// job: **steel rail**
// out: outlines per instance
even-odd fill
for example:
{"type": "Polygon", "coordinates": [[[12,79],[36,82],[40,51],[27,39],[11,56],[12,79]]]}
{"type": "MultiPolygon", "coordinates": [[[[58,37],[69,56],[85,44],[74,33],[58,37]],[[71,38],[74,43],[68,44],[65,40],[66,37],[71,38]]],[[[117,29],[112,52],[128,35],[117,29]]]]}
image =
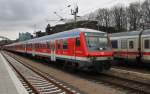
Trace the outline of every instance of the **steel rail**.
{"type": "MultiPolygon", "coordinates": [[[[66,94],[81,94],[79,93],[78,93],[74,90],[70,90],[72,89],[66,86],[62,86],[64,85],[59,83],[61,82],[56,81],[58,82],[56,82],[48,78],[50,75],[46,73],[42,72],[38,69],[28,64],[22,63],[24,62],[20,60],[16,57],[13,57],[9,54],[10,57],[14,59],[18,62],[22,64],[23,65],[37,74],[48,81],[49,82],[53,84],[57,87],[58,87],[62,90],[66,92],[66,94]]],[[[24,79],[22,80],[26,80],[25,81],[31,88],[35,93],[36,94],[40,94],[40,91],[39,93],[37,89],[36,91],[36,87],[35,89],[34,86],[21,74],[13,65],[13,64],[10,63],[12,62],[8,60],[8,59],[4,54],[3,52],[3,55],[10,64],[11,66],[13,66],[13,67],[18,74],[24,79]]],[[[8,56],[8,53],[7,54],[8,56]]]]}

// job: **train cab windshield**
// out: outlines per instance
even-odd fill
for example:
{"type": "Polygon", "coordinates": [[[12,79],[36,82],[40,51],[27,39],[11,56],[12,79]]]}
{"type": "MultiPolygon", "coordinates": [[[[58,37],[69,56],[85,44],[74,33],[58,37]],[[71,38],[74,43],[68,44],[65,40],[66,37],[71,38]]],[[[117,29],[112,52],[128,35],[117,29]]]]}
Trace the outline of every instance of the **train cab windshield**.
{"type": "Polygon", "coordinates": [[[103,35],[105,34],[100,34],[98,33],[96,34],[90,34],[86,35],[86,40],[88,49],[91,51],[99,51],[106,50],[110,49],[108,42],[108,40],[107,36],[103,35]]]}

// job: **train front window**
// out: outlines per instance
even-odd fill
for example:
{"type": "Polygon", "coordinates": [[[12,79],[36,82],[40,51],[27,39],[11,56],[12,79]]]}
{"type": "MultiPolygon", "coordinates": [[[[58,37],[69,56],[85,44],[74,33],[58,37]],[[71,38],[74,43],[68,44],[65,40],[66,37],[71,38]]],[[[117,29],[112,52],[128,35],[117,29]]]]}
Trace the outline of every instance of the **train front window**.
{"type": "Polygon", "coordinates": [[[102,36],[104,37],[94,36],[87,36],[86,39],[87,45],[89,50],[92,51],[98,51],[105,50],[109,48],[108,44],[108,40],[107,37],[102,36]]]}

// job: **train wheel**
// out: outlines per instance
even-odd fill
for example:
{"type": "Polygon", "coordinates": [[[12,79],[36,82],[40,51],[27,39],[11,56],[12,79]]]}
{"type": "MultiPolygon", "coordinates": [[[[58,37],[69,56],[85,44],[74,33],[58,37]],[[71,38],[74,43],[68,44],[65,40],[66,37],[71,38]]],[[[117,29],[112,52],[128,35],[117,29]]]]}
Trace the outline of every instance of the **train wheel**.
{"type": "Polygon", "coordinates": [[[104,68],[105,70],[109,70],[111,67],[111,63],[110,62],[106,62],[105,64],[104,62],[104,68]]]}
{"type": "Polygon", "coordinates": [[[72,64],[72,71],[76,73],[79,71],[78,66],[79,66],[78,63],[74,62],[72,64]]]}
{"type": "Polygon", "coordinates": [[[94,65],[94,69],[97,73],[101,73],[104,69],[104,67],[102,63],[95,63],[94,65]]]}
{"type": "Polygon", "coordinates": [[[68,69],[68,62],[66,61],[64,61],[63,65],[63,69],[66,69],[64,70],[68,69]]]}

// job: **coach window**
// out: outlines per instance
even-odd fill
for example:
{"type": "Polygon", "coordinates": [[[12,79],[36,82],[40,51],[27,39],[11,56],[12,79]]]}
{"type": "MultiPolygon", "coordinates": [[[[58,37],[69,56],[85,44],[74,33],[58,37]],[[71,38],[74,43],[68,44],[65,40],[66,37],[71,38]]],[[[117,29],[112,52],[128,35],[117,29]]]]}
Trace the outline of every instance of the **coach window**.
{"type": "Polygon", "coordinates": [[[47,45],[44,43],[43,44],[43,48],[46,48],[47,45]]]}
{"type": "Polygon", "coordinates": [[[121,40],[121,47],[122,49],[126,49],[127,47],[127,40],[121,40]]]}
{"type": "Polygon", "coordinates": [[[42,48],[45,48],[45,46],[43,42],[42,44],[42,48]]]}
{"type": "Polygon", "coordinates": [[[47,48],[50,48],[50,43],[49,42],[45,43],[47,44],[47,48]]]}
{"type": "Polygon", "coordinates": [[[60,49],[60,41],[58,39],[57,44],[57,48],[60,49]]]}
{"type": "Polygon", "coordinates": [[[31,48],[30,44],[29,43],[29,48],[31,48]]]}
{"type": "Polygon", "coordinates": [[[39,43],[39,48],[41,48],[41,43],[39,43]]]}
{"type": "Polygon", "coordinates": [[[68,44],[67,40],[63,40],[63,49],[68,49],[68,44]]]}
{"type": "Polygon", "coordinates": [[[132,49],[134,48],[134,42],[133,41],[129,41],[129,48],[132,49]]]}
{"type": "Polygon", "coordinates": [[[76,46],[79,47],[80,45],[80,38],[76,38],[76,46]]]}
{"type": "Polygon", "coordinates": [[[37,45],[37,48],[40,48],[39,42],[37,45]]]}
{"type": "Polygon", "coordinates": [[[117,40],[113,40],[111,41],[112,47],[113,48],[118,48],[118,41],[117,40]]]}
{"type": "Polygon", "coordinates": [[[40,43],[40,48],[44,48],[42,46],[42,43],[40,43]]]}
{"type": "Polygon", "coordinates": [[[38,43],[36,43],[36,48],[38,48],[38,43]]]}
{"type": "Polygon", "coordinates": [[[150,47],[150,41],[149,40],[145,40],[144,43],[144,47],[145,49],[149,49],[150,47]]]}

